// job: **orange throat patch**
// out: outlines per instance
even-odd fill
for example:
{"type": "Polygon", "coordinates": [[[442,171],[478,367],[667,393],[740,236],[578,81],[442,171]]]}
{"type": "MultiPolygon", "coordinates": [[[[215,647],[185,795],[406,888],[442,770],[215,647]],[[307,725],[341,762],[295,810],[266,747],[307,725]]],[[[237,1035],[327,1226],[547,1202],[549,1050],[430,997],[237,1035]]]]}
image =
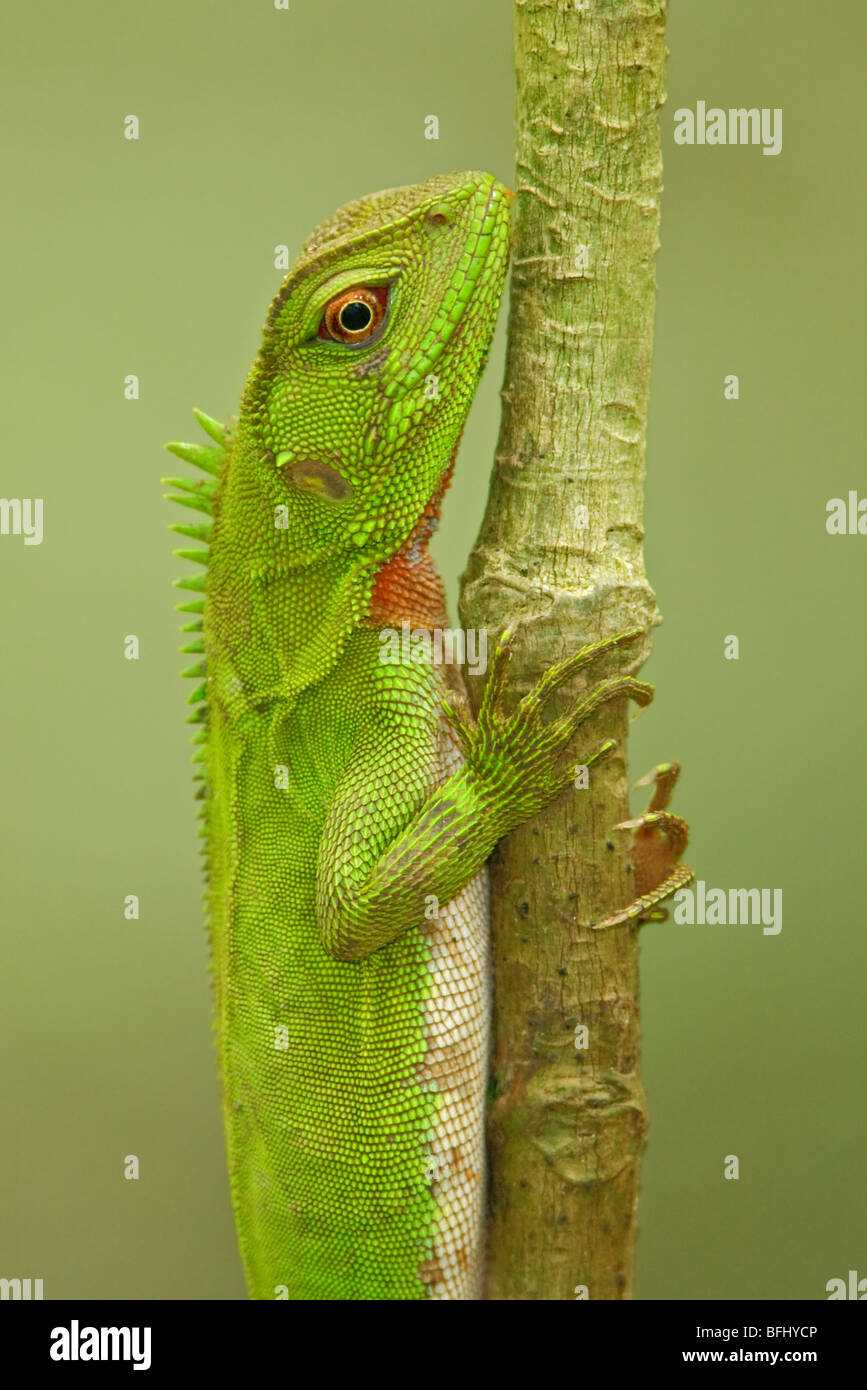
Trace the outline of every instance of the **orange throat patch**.
{"type": "Polygon", "coordinates": [[[453,463],[447,471],[439,487],[424,509],[413,532],[401,550],[378,571],[373,589],[368,617],[372,625],[395,627],[407,622],[413,627],[434,629],[448,625],[442,580],[427,550],[430,538],[438,526],[441,503],[452,476],[453,463]]]}

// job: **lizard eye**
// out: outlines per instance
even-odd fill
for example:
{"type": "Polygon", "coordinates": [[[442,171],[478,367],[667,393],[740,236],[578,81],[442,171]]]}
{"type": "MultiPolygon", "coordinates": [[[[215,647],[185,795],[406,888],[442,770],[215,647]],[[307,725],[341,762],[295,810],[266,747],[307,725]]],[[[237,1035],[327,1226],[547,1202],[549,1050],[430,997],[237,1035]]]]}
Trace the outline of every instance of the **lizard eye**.
{"type": "Polygon", "coordinates": [[[388,286],[357,286],[343,292],[330,301],[326,307],[318,331],[318,338],[341,342],[352,345],[365,343],[371,339],[384,320],[388,297],[388,286]]]}

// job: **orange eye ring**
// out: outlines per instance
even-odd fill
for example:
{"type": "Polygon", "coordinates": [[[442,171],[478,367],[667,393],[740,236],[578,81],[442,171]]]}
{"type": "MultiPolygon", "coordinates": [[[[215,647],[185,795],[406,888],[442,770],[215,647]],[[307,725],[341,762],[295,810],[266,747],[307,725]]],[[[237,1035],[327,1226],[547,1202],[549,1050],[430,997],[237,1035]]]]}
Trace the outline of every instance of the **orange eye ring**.
{"type": "Polygon", "coordinates": [[[319,338],[350,344],[363,344],[371,339],[383,322],[388,302],[388,286],[355,286],[343,292],[327,304],[318,331],[319,338]]]}

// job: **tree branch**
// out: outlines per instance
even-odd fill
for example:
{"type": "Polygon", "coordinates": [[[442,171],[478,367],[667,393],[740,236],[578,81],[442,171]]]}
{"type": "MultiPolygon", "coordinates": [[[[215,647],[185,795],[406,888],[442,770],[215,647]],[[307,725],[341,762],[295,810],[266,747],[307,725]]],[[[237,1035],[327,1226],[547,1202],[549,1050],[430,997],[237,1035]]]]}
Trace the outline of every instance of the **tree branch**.
{"type": "MultiPolygon", "coordinates": [[[[518,628],[512,665],[515,699],[552,663],[592,639],[657,621],[655,599],[645,577],[642,548],[645,433],[651,361],[661,174],[659,112],[663,99],[666,0],[516,0],[517,166],[514,260],[502,423],[487,513],[462,586],[461,616],[464,628],[518,628]]],[[[618,753],[593,772],[590,788],[572,792],[501,844],[491,865],[495,994],[493,1071],[497,1095],[489,1117],[492,1174],[488,1296],[497,1299],[567,1299],[584,1285],[592,1299],[620,1299],[630,1295],[640,1159],[647,1116],[639,1072],[638,943],[634,926],[594,932],[589,924],[634,897],[628,842],[613,826],[628,815],[625,702],[616,702],[596,714],[576,752],[576,762],[608,736],[618,739],[618,753]]],[[[628,651],[633,671],[646,656],[647,641],[628,651]]],[[[587,684],[615,668],[591,671],[587,684]]]]}

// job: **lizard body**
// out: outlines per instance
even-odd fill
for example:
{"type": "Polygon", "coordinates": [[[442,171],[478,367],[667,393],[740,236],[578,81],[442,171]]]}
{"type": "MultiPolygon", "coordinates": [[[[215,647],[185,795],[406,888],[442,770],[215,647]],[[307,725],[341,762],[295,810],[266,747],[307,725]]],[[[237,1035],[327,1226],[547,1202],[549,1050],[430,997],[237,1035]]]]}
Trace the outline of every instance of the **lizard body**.
{"type": "Polygon", "coordinates": [[[508,193],[490,175],[467,172],[349,203],[312,235],[275,299],[231,430],[196,412],[215,446],[169,445],[170,450],[204,470],[204,480],[172,479],[177,501],[206,513],[205,522],[175,527],[207,548],[176,552],[207,565],[205,574],[177,582],[196,596],[180,607],[190,613],[194,713],[208,872],[208,908],[228,1162],[240,1248],[252,1297],[313,1299],[476,1298],[480,1294],[489,985],[485,861],[498,839],[571,784],[567,754],[579,723],[605,698],[650,699],[649,686],[618,676],[585,693],[569,716],[542,723],[541,704],[597,653],[629,637],[612,638],[555,666],[508,719],[497,712],[510,643],[498,644],[476,724],[461,714],[460,676],[428,661],[385,659],[381,633],[409,623],[431,633],[446,625],[442,588],[426,549],[466,415],[490,346],[508,259],[508,193]]]}

